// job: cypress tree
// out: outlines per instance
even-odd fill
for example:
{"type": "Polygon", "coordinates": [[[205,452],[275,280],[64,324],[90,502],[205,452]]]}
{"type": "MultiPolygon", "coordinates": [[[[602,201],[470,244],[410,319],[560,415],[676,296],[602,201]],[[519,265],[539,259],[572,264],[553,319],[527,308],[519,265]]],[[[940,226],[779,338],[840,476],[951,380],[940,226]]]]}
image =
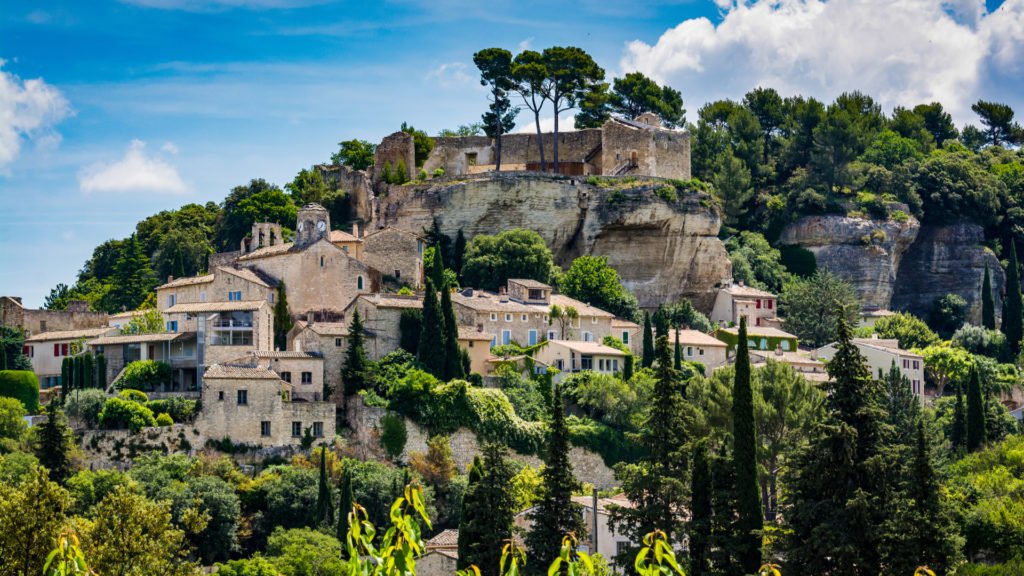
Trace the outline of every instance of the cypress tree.
{"type": "Polygon", "coordinates": [[[457,233],[456,239],[454,245],[453,264],[454,270],[458,278],[461,280],[462,276],[462,268],[464,263],[465,253],[467,242],[462,229],[460,228],[457,233]]]}
{"type": "Polygon", "coordinates": [[[755,573],[761,564],[760,544],[761,540],[760,531],[763,527],[763,518],[757,481],[757,450],[750,363],[747,338],[746,316],[742,316],[739,326],[733,395],[733,446],[732,455],[736,481],[737,525],[737,539],[738,561],[744,573],[755,573]]]}
{"type": "Polygon", "coordinates": [[[1002,331],[1005,335],[1012,354],[1015,359],[1020,352],[1021,340],[1024,335],[1024,306],[1022,302],[1020,273],[1015,242],[1011,239],[1008,266],[1006,273],[1006,290],[1002,322],[1002,331]]]}
{"type": "Polygon", "coordinates": [[[460,516],[457,545],[458,553],[457,568],[462,569],[466,568],[471,564],[469,560],[471,552],[470,548],[471,542],[478,537],[477,531],[479,527],[476,516],[477,506],[476,489],[480,483],[483,476],[483,465],[478,455],[476,455],[470,467],[467,476],[467,485],[463,494],[460,516]]]}
{"type": "MultiPolygon", "coordinates": [[[[355,309],[349,329],[349,340],[345,358],[345,363],[342,369],[342,376],[346,395],[354,394],[365,387],[366,372],[369,362],[365,349],[365,336],[363,323],[359,311],[355,309]]],[[[330,391],[325,382],[324,399],[330,398],[330,391]]]]}
{"type": "Polygon", "coordinates": [[[631,380],[634,373],[634,365],[635,357],[631,354],[627,354],[624,359],[622,377],[625,382],[631,380]]]}
{"type": "Polygon", "coordinates": [[[415,309],[406,309],[401,312],[399,323],[400,341],[400,347],[411,354],[415,355],[418,350],[420,334],[422,330],[422,311],[415,309]]]}
{"type": "Polygon", "coordinates": [[[691,482],[690,506],[691,516],[688,527],[690,565],[688,575],[693,576],[705,576],[710,572],[708,563],[710,549],[712,513],[711,495],[712,491],[711,478],[706,443],[701,440],[694,445],[693,456],[691,482]]]}
{"type": "Polygon", "coordinates": [[[353,497],[350,467],[346,464],[343,469],[339,490],[339,504],[336,535],[338,539],[342,544],[342,551],[343,557],[347,555],[347,548],[346,543],[349,530],[349,515],[352,511],[354,502],[353,497]]]}
{"type": "Polygon", "coordinates": [[[287,336],[290,330],[295,326],[288,309],[287,296],[285,282],[282,280],[278,285],[276,292],[276,297],[273,309],[274,335],[274,345],[276,349],[282,351],[287,350],[287,336]]]}
{"type": "Polygon", "coordinates": [[[84,353],[82,362],[83,364],[83,388],[88,389],[94,387],[94,382],[95,368],[92,354],[88,353],[84,353]]]}
{"type": "Polygon", "coordinates": [[[654,323],[654,329],[657,337],[659,338],[663,336],[668,337],[670,327],[669,316],[668,312],[661,306],[659,306],[654,315],[653,321],[654,323]]]}
{"type": "MultiPolygon", "coordinates": [[[[506,459],[505,447],[495,444],[489,444],[483,447],[484,456],[481,476],[472,489],[472,517],[468,526],[467,554],[465,560],[467,564],[474,564],[480,569],[483,576],[498,576],[500,559],[505,541],[511,538],[515,503],[513,495],[508,489],[508,485],[514,476],[514,471],[506,459]]],[[[462,544],[462,534],[460,525],[460,545],[462,544]]],[[[460,564],[463,559],[460,546],[460,564]]],[[[470,494],[468,489],[465,497],[470,494]]]]}
{"type": "Polygon", "coordinates": [[[429,273],[430,277],[433,281],[434,285],[437,290],[445,290],[447,282],[444,272],[445,268],[444,263],[442,246],[439,242],[433,246],[433,256],[429,273]]]}
{"type": "Polygon", "coordinates": [[[73,377],[72,360],[68,357],[64,357],[62,361],[61,370],[61,388],[62,386],[61,394],[62,398],[66,397],[69,391],[73,389],[73,377]]]}
{"type": "Polygon", "coordinates": [[[682,353],[681,346],[679,340],[679,333],[677,329],[675,333],[674,356],[674,366],[675,370],[680,371],[682,368],[682,353]]]}
{"type": "Polygon", "coordinates": [[[948,573],[948,568],[955,563],[959,555],[958,535],[959,528],[954,521],[949,504],[945,499],[925,432],[923,419],[918,418],[910,473],[905,482],[905,490],[910,502],[910,521],[899,523],[899,531],[910,529],[910,549],[898,556],[910,561],[905,565],[903,573],[912,573],[916,566],[927,565],[939,574],[948,573]]]}
{"type": "Polygon", "coordinates": [[[74,389],[83,389],[85,386],[85,377],[83,356],[78,355],[73,357],[74,377],[74,389]]]}
{"type": "Polygon", "coordinates": [[[985,407],[981,389],[979,371],[976,365],[971,372],[967,395],[967,411],[966,415],[967,427],[966,447],[968,452],[973,452],[980,448],[986,441],[985,407]]]}
{"type": "Polygon", "coordinates": [[[571,533],[582,539],[586,529],[580,506],[572,501],[572,494],[581,488],[573,473],[569,453],[569,432],[566,422],[560,387],[555,385],[551,405],[550,431],[544,468],[541,474],[542,481],[540,498],[529,517],[532,522],[532,528],[526,538],[526,544],[531,562],[526,566],[535,574],[546,574],[548,566],[559,556],[562,537],[571,533]]]}
{"type": "Polygon", "coordinates": [[[644,312],[643,340],[642,345],[642,368],[648,368],[653,364],[655,352],[651,318],[649,312],[644,312]]]}
{"type": "Polygon", "coordinates": [[[442,311],[444,342],[444,381],[465,378],[465,373],[463,369],[461,351],[458,341],[458,325],[452,302],[451,292],[445,283],[441,292],[440,304],[442,311]]]}
{"type": "Polygon", "coordinates": [[[105,390],[108,384],[107,377],[107,363],[104,354],[101,353],[96,355],[97,387],[104,390],[105,390]]]}
{"type": "Polygon", "coordinates": [[[320,470],[316,508],[315,526],[320,526],[325,524],[329,526],[334,523],[333,514],[333,507],[330,489],[327,478],[326,463],[326,444],[321,447],[320,464],[320,470]]]}
{"type": "Polygon", "coordinates": [[[982,323],[983,327],[990,330],[994,330],[996,326],[994,306],[994,298],[992,290],[990,274],[988,265],[986,265],[983,278],[982,295],[982,323]]]}
{"type": "Polygon", "coordinates": [[[35,446],[35,455],[41,465],[48,469],[50,479],[63,485],[73,472],[70,455],[72,447],[72,437],[63,412],[58,409],[56,402],[52,401],[47,404],[47,421],[41,425],[38,440],[35,446]]]}
{"type": "Polygon", "coordinates": [[[119,255],[115,263],[111,282],[112,290],[104,297],[105,307],[109,310],[135,310],[146,298],[158,283],[149,258],[145,253],[135,234],[132,234],[123,244],[119,255]]]}
{"type": "Polygon", "coordinates": [[[426,371],[438,378],[443,380],[445,365],[445,353],[443,319],[434,282],[432,278],[428,276],[425,281],[425,288],[422,327],[417,354],[419,361],[426,371]]]}
{"type": "Polygon", "coordinates": [[[958,387],[954,407],[953,423],[951,433],[951,447],[954,453],[962,454],[966,450],[967,444],[967,424],[966,409],[962,387],[958,387]]]}

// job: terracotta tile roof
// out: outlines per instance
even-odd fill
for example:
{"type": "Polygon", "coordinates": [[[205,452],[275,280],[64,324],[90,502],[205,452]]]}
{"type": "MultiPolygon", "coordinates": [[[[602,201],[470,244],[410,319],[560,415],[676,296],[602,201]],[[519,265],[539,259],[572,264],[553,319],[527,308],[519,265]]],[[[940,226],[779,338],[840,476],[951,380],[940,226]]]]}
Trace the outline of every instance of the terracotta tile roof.
{"type": "Polygon", "coordinates": [[[165,310],[165,314],[215,312],[226,311],[253,311],[259,309],[267,304],[265,300],[253,300],[249,301],[230,301],[187,303],[177,304],[165,310]]]}
{"type": "Polygon", "coordinates": [[[452,302],[477,311],[507,313],[536,313],[540,312],[547,313],[549,307],[542,305],[532,305],[524,304],[510,300],[502,301],[502,297],[486,292],[481,291],[475,292],[473,296],[465,296],[457,292],[452,294],[452,302]]]}
{"type": "Polygon", "coordinates": [[[138,343],[161,342],[194,339],[197,333],[192,332],[170,333],[142,334],[105,336],[97,338],[88,343],[93,346],[104,345],[112,345],[138,343]]]}
{"type": "Polygon", "coordinates": [[[459,531],[456,529],[446,529],[427,541],[425,545],[426,549],[428,550],[440,548],[457,548],[458,544],[458,535],[459,531]]]}
{"type": "Polygon", "coordinates": [[[215,364],[206,368],[202,378],[207,379],[215,378],[232,379],[265,380],[279,380],[278,375],[273,371],[253,365],[241,365],[215,364]]]}
{"type": "MultiPolygon", "coordinates": [[[[696,330],[685,329],[679,331],[679,341],[681,345],[690,345],[722,347],[727,347],[726,343],[714,337],[696,330]]],[[[675,336],[674,331],[670,331],[668,337],[671,343],[675,343],[675,336]]]]}
{"type": "MultiPolygon", "coordinates": [[[[789,338],[796,339],[796,336],[779,329],[771,327],[755,326],[748,326],[748,336],[759,336],[768,337],[789,338]]],[[[730,327],[726,328],[721,328],[718,330],[738,336],[739,327],[730,327]]]]}
{"type": "Polygon", "coordinates": [[[315,322],[310,326],[305,327],[322,336],[348,336],[349,334],[348,330],[345,324],[336,322],[315,322]]]}
{"type": "Polygon", "coordinates": [[[214,274],[208,274],[206,275],[182,278],[176,279],[157,287],[156,290],[172,288],[213,282],[215,277],[214,274]]]}
{"type": "MultiPolygon", "coordinates": [[[[597,508],[599,513],[608,514],[610,506],[615,506],[627,508],[635,508],[634,504],[626,497],[624,493],[620,493],[611,497],[599,497],[597,500],[597,508]]],[[[573,502],[590,509],[593,504],[593,500],[592,496],[586,495],[581,496],[572,496],[573,502]]]]}
{"type": "Polygon", "coordinates": [[[894,354],[903,357],[922,358],[924,357],[908,350],[899,349],[898,340],[872,339],[853,339],[853,343],[858,346],[862,346],[894,354]]]}
{"type": "Polygon", "coordinates": [[[614,328],[625,329],[641,329],[640,325],[636,323],[631,321],[618,318],[613,318],[610,325],[614,328]]]}
{"type": "Polygon", "coordinates": [[[568,340],[550,340],[547,346],[554,346],[559,345],[582,354],[596,354],[608,356],[626,356],[626,352],[595,342],[588,342],[568,340]]]}
{"type": "Polygon", "coordinates": [[[358,297],[360,300],[379,308],[422,309],[423,304],[421,296],[411,296],[384,294],[377,293],[371,295],[363,294],[358,297]]]}
{"type": "Polygon", "coordinates": [[[238,258],[238,261],[247,261],[286,253],[290,251],[294,244],[290,242],[260,248],[254,251],[244,255],[238,258]]]}
{"type": "Polygon", "coordinates": [[[743,286],[735,284],[728,287],[721,289],[732,296],[758,298],[776,298],[777,296],[769,292],[748,286],[743,286]]]}
{"type": "Polygon", "coordinates": [[[111,319],[132,318],[146,314],[146,310],[134,310],[113,314],[109,314],[107,318],[111,319]]]}
{"type": "Polygon", "coordinates": [[[551,296],[551,304],[559,306],[563,308],[570,306],[574,307],[580,316],[586,316],[604,318],[614,318],[614,315],[610,313],[580,301],[564,295],[556,294],[551,296]]]}
{"type": "Polygon", "coordinates": [[[530,289],[545,289],[550,290],[552,286],[533,279],[508,279],[509,284],[513,282],[523,286],[530,289]]]}
{"type": "Polygon", "coordinates": [[[393,231],[401,233],[406,235],[411,236],[419,240],[426,240],[423,237],[415,233],[402,229],[391,226],[385,226],[374,231],[370,233],[366,234],[365,239],[387,231],[393,231]]]}
{"type": "Polygon", "coordinates": [[[264,287],[272,287],[277,286],[277,282],[275,282],[270,278],[260,274],[251,269],[245,268],[240,269],[228,267],[219,267],[216,272],[223,272],[235,276],[264,287]]]}
{"type": "Polygon", "coordinates": [[[764,361],[771,360],[782,362],[793,365],[804,365],[820,367],[824,368],[824,363],[810,355],[802,352],[766,350],[750,350],[749,352],[752,357],[756,356],[764,361]]]}
{"type": "Polygon", "coordinates": [[[34,334],[30,337],[25,339],[25,342],[33,342],[62,340],[74,340],[82,338],[91,339],[102,335],[110,331],[116,331],[117,328],[103,327],[101,328],[95,328],[64,331],[51,331],[34,334]]]}
{"type": "Polygon", "coordinates": [[[458,329],[459,332],[458,337],[459,340],[474,340],[489,341],[493,340],[494,335],[486,332],[479,331],[472,327],[463,326],[459,326],[458,329]]]}
{"type": "Polygon", "coordinates": [[[307,352],[297,351],[281,351],[277,350],[273,351],[262,351],[258,350],[252,352],[251,355],[256,358],[298,359],[307,359],[320,358],[322,357],[307,352]]]}
{"type": "Polygon", "coordinates": [[[335,242],[362,242],[362,240],[351,234],[340,230],[332,230],[329,235],[329,239],[332,243],[335,242]]]}

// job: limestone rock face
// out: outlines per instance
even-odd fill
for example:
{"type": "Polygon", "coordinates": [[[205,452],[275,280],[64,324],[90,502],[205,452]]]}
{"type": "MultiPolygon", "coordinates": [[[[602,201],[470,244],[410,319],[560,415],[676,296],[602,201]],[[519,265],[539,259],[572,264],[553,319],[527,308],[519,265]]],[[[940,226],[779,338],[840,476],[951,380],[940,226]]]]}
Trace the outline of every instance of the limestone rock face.
{"type": "Polygon", "coordinates": [[[872,220],[835,215],[805,216],[784,229],[778,243],[785,245],[798,245],[814,253],[818,267],[827,270],[851,283],[864,305],[888,308],[897,283],[897,277],[903,257],[918,236],[920,223],[912,217],[905,222],[872,220]]]}
{"type": "Polygon", "coordinates": [[[893,296],[892,304],[895,309],[904,310],[926,318],[935,299],[951,293],[961,295],[968,304],[968,319],[974,323],[980,323],[982,296],[981,292],[984,270],[987,264],[991,275],[997,318],[1001,312],[1001,295],[1005,285],[1005,275],[996,256],[981,244],[984,239],[984,233],[981,226],[971,223],[960,223],[946,226],[923,226],[916,241],[904,257],[899,270],[897,288],[893,296]]]}
{"type": "Polygon", "coordinates": [[[731,266],[724,245],[717,237],[721,219],[709,196],[697,192],[680,194],[675,202],[667,202],[654,193],[665,181],[642,181],[621,190],[612,186],[613,179],[603,180],[604,185],[588,185],[583,177],[564,177],[535,174],[492,174],[429,185],[390,186],[386,196],[373,199],[371,215],[363,215],[375,227],[392,226],[416,232],[429,228],[436,218],[442,232],[454,238],[460,228],[469,240],[477,234],[494,234],[517,227],[532,230],[544,237],[558,264],[566,268],[577,255],[604,256],[619,273],[626,287],[635,293],[642,307],[654,307],[664,302],[688,297],[696,307],[709,312],[714,300],[716,284],[731,277],[731,266]]]}

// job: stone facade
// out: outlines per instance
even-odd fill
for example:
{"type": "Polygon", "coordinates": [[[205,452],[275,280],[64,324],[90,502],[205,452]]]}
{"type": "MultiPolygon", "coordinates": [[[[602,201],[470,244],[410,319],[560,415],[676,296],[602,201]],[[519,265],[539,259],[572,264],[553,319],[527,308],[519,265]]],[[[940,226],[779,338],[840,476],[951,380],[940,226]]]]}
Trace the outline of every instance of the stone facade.
{"type": "Polygon", "coordinates": [[[392,227],[385,227],[367,234],[363,239],[361,260],[396,283],[408,285],[414,289],[420,289],[423,284],[423,253],[427,242],[423,238],[410,232],[392,227]]]}
{"type": "Polygon", "coordinates": [[[340,398],[343,393],[343,385],[341,373],[348,344],[348,331],[343,323],[331,322],[313,322],[301,321],[296,323],[292,330],[288,335],[289,349],[298,352],[306,352],[319,355],[323,360],[323,373],[322,380],[335,394],[332,399],[340,398]]]}
{"type": "Polygon", "coordinates": [[[376,360],[400,348],[401,339],[400,322],[402,311],[410,309],[417,310],[422,309],[422,298],[417,296],[402,296],[391,294],[379,294],[363,295],[356,299],[345,312],[345,326],[350,327],[354,311],[358,308],[367,336],[365,341],[366,351],[370,359],[376,360]]]}
{"type": "Polygon", "coordinates": [[[399,131],[384,138],[377,146],[375,151],[372,181],[374,185],[378,184],[382,181],[383,169],[390,164],[392,171],[397,170],[399,162],[405,165],[408,179],[411,179],[416,168],[415,157],[414,139],[411,134],[399,131]]]}
{"type": "Polygon", "coordinates": [[[737,325],[742,317],[746,317],[749,325],[755,326],[770,325],[777,319],[778,303],[778,296],[765,291],[746,286],[741,283],[736,285],[730,284],[722,288],[716,296],[715,304],[709,317],[711,322],[723,325],[737,325]]]}
{"type": "MultiPolygon", "coordinates": [[[[272,305],[276,296],[277,282],[271,278],[256,274],[252,270],[218,266],[212,274],[202,276],[169,280],[166,284],[157,287],[157,308],[163,313],[177,304],[190,304],[210,302],[249,301],[266,301],[272,305]]],[[[179,325],[179,330],[185,330],[184,326],[179,325]]]]}
{"type": "Polygon", "coordinates": [[[345,192],[351,200],[352,210],[361,213],[367,212],[370,207],[369,202],[372,196],[372,184],[370,176],[366,171],[358,170],[353,170],[347,166],[330,164],[325,164],[314,166],[327,186],[332,189],[345,192]]]}
{"type": "Polygon", "coordinates": [[[284,381],[292,385],[292,400],[319,402],[323,399],[325,368],[324,358],[317,353],[304,351],[255,351],[241,361],[250,362],[261,368],[273,371],[284,381]]]}
{"type": "Polygon", "coordinates": [[[106,326],[108,315],[103,312],[95,312],[89,311],[87,302],[81,301],[69,301],[67,310],[50,310],[25,308],[22,304],[20,297],[6,296],[0,296],[0,326],[6,326],[20,328],[28,335],[51,331],[62,331],[81,330],[106,326]]]}

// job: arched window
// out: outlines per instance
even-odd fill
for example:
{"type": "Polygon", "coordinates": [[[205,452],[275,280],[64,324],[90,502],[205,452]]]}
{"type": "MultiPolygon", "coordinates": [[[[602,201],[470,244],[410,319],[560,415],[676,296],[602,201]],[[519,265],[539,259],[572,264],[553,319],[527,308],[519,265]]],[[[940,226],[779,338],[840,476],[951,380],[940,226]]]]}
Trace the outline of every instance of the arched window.
{"type": "Polygon", "coordinates": [[[359,290],[363,290],[364,288],[364,279],[361,275],[357,277],[357,289],[359,290]]]}

